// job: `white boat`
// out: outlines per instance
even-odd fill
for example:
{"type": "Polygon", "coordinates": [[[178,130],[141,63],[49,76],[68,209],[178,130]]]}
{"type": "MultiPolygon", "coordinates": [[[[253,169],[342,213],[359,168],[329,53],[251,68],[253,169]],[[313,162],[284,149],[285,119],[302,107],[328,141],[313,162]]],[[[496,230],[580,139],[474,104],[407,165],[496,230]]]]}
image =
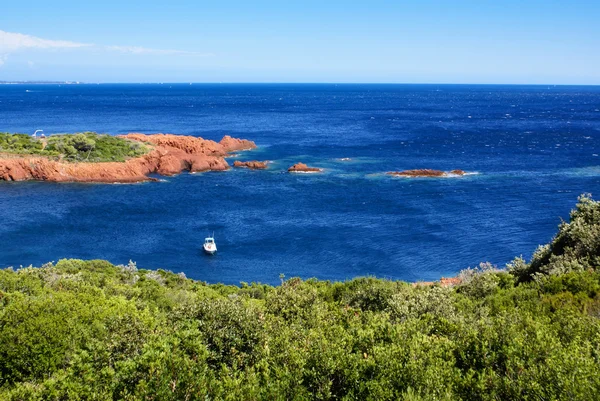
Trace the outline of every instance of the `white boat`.
{"type": "Polygon", "coordinates": [[[216,253],[217,249],[216,244],[214,238],[214,233],[213,236],[205,238],[204,244],[203,245],[203,249],[205,253],[212,255],[216,253]]]}

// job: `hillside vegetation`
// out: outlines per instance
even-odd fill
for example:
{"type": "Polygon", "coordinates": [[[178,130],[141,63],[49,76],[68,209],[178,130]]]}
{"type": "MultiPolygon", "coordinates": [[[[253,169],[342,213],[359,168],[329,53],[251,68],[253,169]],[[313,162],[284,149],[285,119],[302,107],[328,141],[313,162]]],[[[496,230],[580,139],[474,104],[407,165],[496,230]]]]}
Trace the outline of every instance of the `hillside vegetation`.
{"type": "Polygon", "coordinates": [[[24,134],[0,133],[0,153],[44,156],[65,161],[78,162],[99,162],[116,161],[121,162],[131,158],[140,156],[149,152],[149,148],[142,143],[105,134],[99,134],[92,132],[83,132],[85,133],[53,135],[43,139],[24,134]]]}
{"type": "Polygon", "coordinates": [[[600,204],[583,195],[569,223],[562,223],[554,241],[538,250],[530,263],[517,258],[507,270],[498,270],[486,265],[461,272],[462,283],[454,287],[426,286],[363,277],[346,282],[290,279],[277,286],[243,283],[239,286],[212,285],[188,279],[182,274],[138,269],[134,264],[115,266],[105,261],[64,260],[37,268],[0,270],[0,399],[5,400],[334,400],[600,400],[600,277],[599,262],[600,204]]]}

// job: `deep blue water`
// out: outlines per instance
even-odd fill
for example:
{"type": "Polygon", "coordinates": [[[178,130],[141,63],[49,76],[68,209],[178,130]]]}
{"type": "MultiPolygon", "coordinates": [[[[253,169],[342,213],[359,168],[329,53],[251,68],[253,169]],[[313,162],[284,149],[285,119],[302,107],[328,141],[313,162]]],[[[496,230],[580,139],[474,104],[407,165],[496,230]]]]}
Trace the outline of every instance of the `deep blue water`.
{"type": "Polygon", "coordinates": [[[0,131],[32,133],[36,128],[51,133],[91,130],[113,134],[169,132],[218,140],[225,134],[255,140],[260,149],[240,154],[240,159],[273,160],[269,171],[232,170],[224,173],[184,174],[159,183],[116,185],[28,183],[0,183],[0,266],[37,265],[62,258],[107,259],[115,263],[137,262],[139,267],[168,269],[210,282],[279,282],[279,274],[337,280],[367,275],[407,280],[433,280],[487,260],[501,267],[517,255],[529,257],[538,245],[550,240],[561,218],[566,219],[580,192],[600,193],[600,87],[405,85],[164,85],[0,85],[0,131]],[[382,172],[412,168],[461,169],[479,174],[458,178],[426,179],[390,178],[382,172]],[[282,172],[297,160],[327,169],[323,175],[295,175],[282,172]],[[201,254],[201,241],[214,230],[219,250],[216,257],[201,254]]]}

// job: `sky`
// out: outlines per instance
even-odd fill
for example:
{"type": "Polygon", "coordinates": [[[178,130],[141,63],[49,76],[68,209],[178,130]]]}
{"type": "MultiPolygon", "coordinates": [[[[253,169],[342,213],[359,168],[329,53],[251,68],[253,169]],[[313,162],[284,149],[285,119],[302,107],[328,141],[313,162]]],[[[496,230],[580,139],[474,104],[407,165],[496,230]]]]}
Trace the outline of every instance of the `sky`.
{"type": "Polygon", "coordinates": [[[56,0],[0,0],[0,81],[43,80],[97,82],[283,82],[412,83],[575,84],[600,84],[600,1],[578,0],[433,1],[328,0],[312,1],[240,1],[230,0],[161,2],[130,0],[79,1],[56,0]]]}

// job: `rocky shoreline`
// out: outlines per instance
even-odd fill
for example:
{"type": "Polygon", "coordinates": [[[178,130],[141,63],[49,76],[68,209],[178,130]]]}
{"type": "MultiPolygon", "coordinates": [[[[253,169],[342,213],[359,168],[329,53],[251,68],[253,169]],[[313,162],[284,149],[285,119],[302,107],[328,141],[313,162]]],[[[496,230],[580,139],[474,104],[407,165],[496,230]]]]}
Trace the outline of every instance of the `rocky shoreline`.
{"type": "Polygon", "coordinates": [[[132,183],[156,180],[148,176],[154,174],[170,176],[186,171],[194,172],[215,171],[224,171],[230,168],[224,157],[231,152],[256,148],[256,144],[251,141],[225,136],[220,142],[194,137],[169,134],[134,134],[119,136],[125,139],[147,143],[153,148],[150,152],[140,157],[130,159],[124,162],[111,162],[89,163],[82,162],[70,163],[41,156],[11,155],[0,159],[0,181],[24,181],[31,180],[57,182],[123,183],[132,183]]]}
{"type": "MultiPolygon", "coordinates": [[[[125,140],[143,143],[151,149],[147,154],[121,162],[69,162],[45,156],[16,154],[14,153],[0,154],[0,181],[26,181],[30,180],[56,182],[109,183],[133,183],[158,180],[149,175],[173,176],[185,171],[193,172],[222,171],[228,170],[230,166],[225,158],[235,156],[234,152],[255,149],[256,145],[253,141],[225,136],[218,142],[197,137],[169,134],[150,134],[133,133],[118,136],[125,140]]],[[[449,171],[426,169],[413,169],[415,170],[391,171],[384,174],[395,177],[450,177],[465,176],[467,172],[457,169],[449,171]]],[[[243,161],[235,160],[232,167],[256,170],[268,169],[268,161],[243,161]]],[[[299,161],[286,170],[290,173],[322,173],[325,169],[309,166],[299,161]]]]}

